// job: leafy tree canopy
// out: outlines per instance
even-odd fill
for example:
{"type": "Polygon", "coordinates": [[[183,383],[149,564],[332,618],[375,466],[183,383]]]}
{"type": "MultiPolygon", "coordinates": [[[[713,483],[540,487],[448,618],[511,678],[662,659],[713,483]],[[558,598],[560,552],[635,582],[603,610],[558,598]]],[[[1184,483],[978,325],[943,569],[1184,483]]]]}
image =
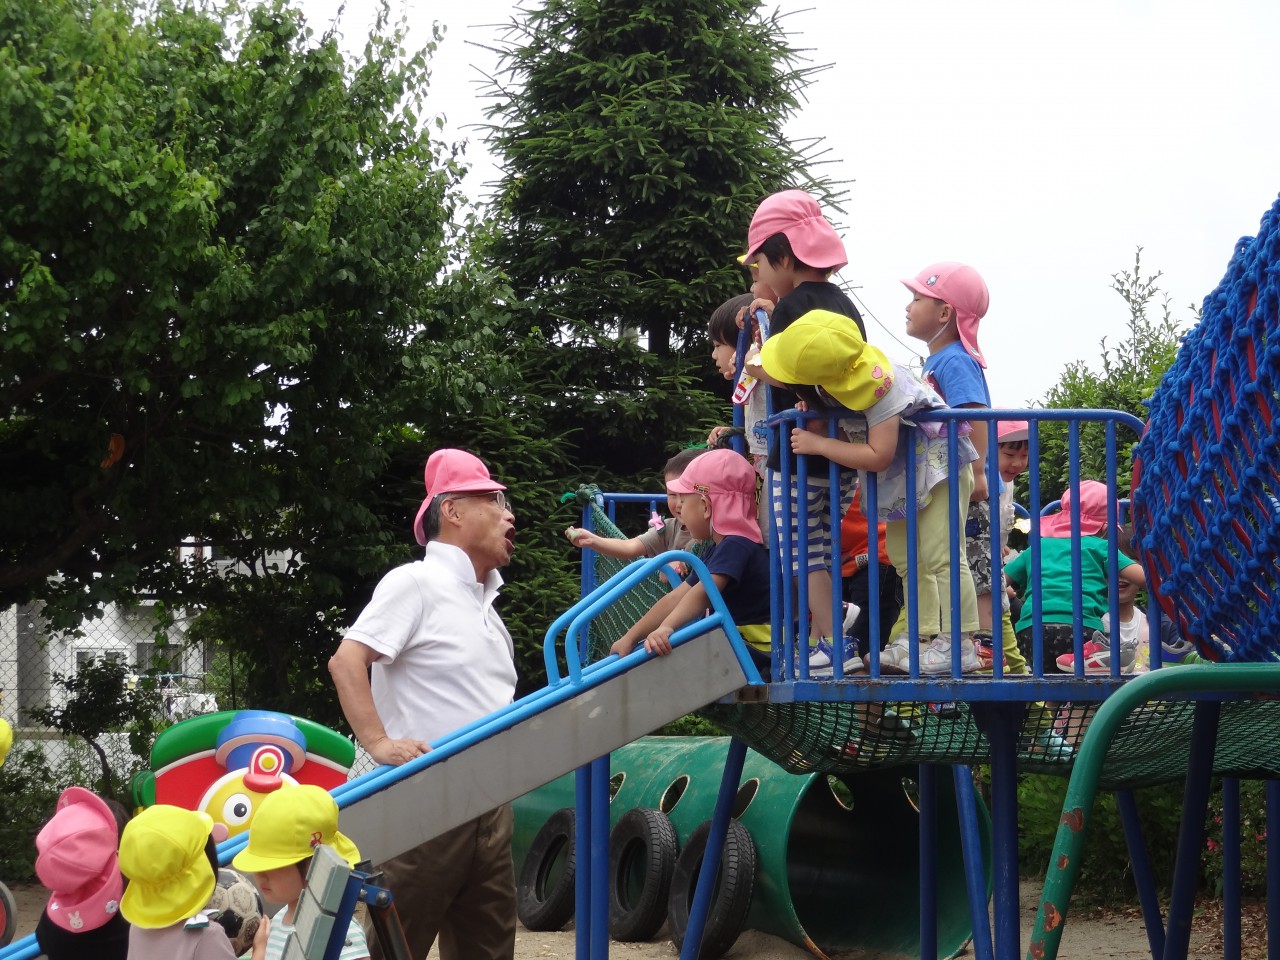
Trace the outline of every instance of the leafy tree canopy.
{"type": "Polygon", "coordinates": [[[291,645],[332,647],[334,627],[320,613],[346,607],[347,595],[406,555],[422,460],[384,486],[383,473],[404,435],[388,429],[408,420],[420,441],[452,414],[495,408],[507,374],[500,348],[502,287],[491,272],[456,266],[459,158],[427,134],[424,113],[430,51],[406,54],[401,30],[382,15],[360,58],[346,60],[332,35],[316,36],[287,2],[209,7],[127,0],[15,0],[0,7],[0,457],[5,508],[0,513],[0,605],[36,598],[62,626],[138,588],[175,601],[241,603],[245,578],[272,582],[244,612],[258,617],[262,644],[283,644],[275,662],[287,662],[291,645]],[[178,560],[183,541],[216,543],[241,576],[217,582],[178,560]]]}

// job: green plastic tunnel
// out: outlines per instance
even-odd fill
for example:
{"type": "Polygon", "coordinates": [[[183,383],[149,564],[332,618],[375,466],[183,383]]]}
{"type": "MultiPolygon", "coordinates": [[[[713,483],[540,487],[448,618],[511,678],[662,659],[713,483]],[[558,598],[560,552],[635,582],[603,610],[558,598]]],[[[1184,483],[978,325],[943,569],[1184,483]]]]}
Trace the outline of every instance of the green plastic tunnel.
{"type": "MultiPolygon", "coordinates": [[[[860,949],[919,956],[918,819],[911,790],[914,767],[864,773],[838,780],[822,774],[792,775],[752,750],[748,752],[733,814],[749,831],[758,851],[758,873],[748,927],[776,935],[820,954],[860,949]]],[[[660,809],[670,817],[682,847],[697,825],[711,818],[729,742],[726,738],[646,737],[615,751],[610,759],[614,794],[610,809],[611,825],[635,806],[660,809]]],[[[964,947],[971,935],[959,831],[951,778],[939,777],[937,918],[939,955],[952,956],[964,947]]],[[[518,870],[539,828],[556,809],[574,806],[574,779],[571,773],[517,800],[513,853],[518,870]]],[[[990,824],[981,798],[976,798],[984,848],[990,824]]]]}

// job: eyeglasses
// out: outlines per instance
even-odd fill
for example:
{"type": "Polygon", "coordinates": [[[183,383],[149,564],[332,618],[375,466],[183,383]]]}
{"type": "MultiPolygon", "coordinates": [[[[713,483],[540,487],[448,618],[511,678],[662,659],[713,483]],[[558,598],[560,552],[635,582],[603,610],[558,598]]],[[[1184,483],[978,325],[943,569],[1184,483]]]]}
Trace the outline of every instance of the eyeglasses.
{"type": "Polygon", "coordinates": [[[493,503],[498,507],[500,511],[507,511],[509,507],[507,499],[505,495],[502,491],[484,491],[486,492],[450,494],[447,498],[451,500],[464,499],[485,499],[493,503]]]}

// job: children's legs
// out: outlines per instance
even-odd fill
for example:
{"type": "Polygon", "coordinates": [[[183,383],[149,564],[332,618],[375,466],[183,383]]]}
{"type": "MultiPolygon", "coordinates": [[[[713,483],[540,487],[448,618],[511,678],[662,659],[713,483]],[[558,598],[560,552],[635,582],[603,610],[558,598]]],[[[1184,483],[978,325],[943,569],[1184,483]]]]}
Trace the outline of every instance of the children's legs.
{"type": "MultiPolygon", "coordinates": [[[[789,493],[791,517],[790,531],[784,531],[782,522],[783,492],[778,472],[770,472],[770,490],[773,504],[775,543],[790,535],[792,543],[791,570],[793,579],[805,572],[808,590],[809,638],[835,636],[832,608],[833,594],[831,571],[831,504],[827,485],[810,480],[805,495],[805,524],[802,538],[800,533],[798,491],[794,478],[789,493]]],[[[844,500],[844,486],[842,482],[841,499],[844,500]]]]}
{"type": "MultiPolygon", "coordinates": [[[[906,521],[891,521],[886,523],[885,548],[901,579],[903,595],[903,603],[890,634],[893,640],[908,635],[910,594],[909,583],[909,569],[907,564],[906,521]]],[[[916,609],[920,611],[918,623],[920,636],[927,639],[936,634],[937,608],[937,583],[925,566],[918,561],[916,572],[916,609]],[[926,632],[926,612],[929,608],[933,610],[933,632],[926,632]],[[931,607],[926,605],[926,598],[930,593],[934,598],[931,607]]]]}
{"type": "Polygon", "coordinates": [[[1005,673],[1010,674],[1025,674],[1029,672],[1027,662],[1023,656],[1018,644],[1017,637],[1013,627],[1010,610],[1006,607],[1002,613],[1002,647],[1004,655],[1005,673]]]}
{"type": "MultiPolygon", "coordinates": [[[[934,572],[936,587],[934,633],[951,634],[953,627],[951,600],[952,575],[950,541],[950,509],[948,485],[943,483],[935,487],[929,505],[918,513],[918,533],[920,562],[934,572]]],[[[960,626],[962,634],[970,634],[978,629],[977,604],[972,576],[968,565],[966,551],[962,545],[959,555],[960,626]]],[[[972,469],[967,464],[959,474],[959,496],[961,504],[967,504],[972,490],[972,469]]],[[[921,603],[921,635],[926,636],[924,598],[922,594],[921,603]]]]}
{"type": "Polygon", "coordinates": [[[987,501],[968,504],[966,524],[966,551],[976,596],[976,606],[979,628],[988,634],[992,630],[990,506],[987,501]]]}

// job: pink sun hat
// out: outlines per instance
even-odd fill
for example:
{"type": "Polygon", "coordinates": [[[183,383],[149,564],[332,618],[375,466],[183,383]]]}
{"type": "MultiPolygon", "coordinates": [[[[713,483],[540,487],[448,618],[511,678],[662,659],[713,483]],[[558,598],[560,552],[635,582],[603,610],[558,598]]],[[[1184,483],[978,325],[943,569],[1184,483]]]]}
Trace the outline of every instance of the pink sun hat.
{"type": "Polygon", "coordinates": [[[699,494],[707,497],[711,506],[711,523],[713,531],[723,536],[742,536],[756,543],[764,543],[756,517],[756,471],[747,459],[733,450],[723,449],[708,451],[692,460],[679,478],[673,478],[668,484],[668,491],[683,494],[699,494]]]}
{"type": "Polygon", "coordinates": [[[118,864],[119,831],[115,817],[101,797],[82,787],[74,786],[66,789],[59,798],[55,814],[36,836],[37,858],[35,868],[40,882],[52,892],[46,908],[50,921],[63,930],[81,932],[101,928],[118,912],[123,886],[123,879],[118,864]]]}
{"type": "Polygon", "coordinates": [[[471,453],[459,449],[443,448],[432,453],[425,464],[424,479],[427,495],[418,509],[414,524],[414,534],[419,545],[426,545],[427,541],[424,526],[424,517],[434,497],[442,493],[490,492],[505,491],[506,487],[491,478],[489,471],[482,461],[471,453]]]}
{"type": "Polygon", "coordinates": [[[754,214],[749,228],[748,248],[742,259],[745,264],[754,265],[760,246],[773,235],[780,233],[785,235],[796,257],[806,265],[822,270],[838,270],[848,264],[844,245],[835,230],[823,215],[817,202],[805,191],[792,189],[772,194],[761,202],[754,214]]]}
{"type": "Polygon", "coordinates": [[[1012,421],[1001,421],[998,426],[998,443],[1009,443],[1029,440],[1029,423],[1024,420],[1014,420],[1012,421]]]}
{"type": "MultiPolygon", "coordinates": [[[[1096,480],[1082,480],[1080,484],[1080,535],[1095,535],[1106,528],[1109,498],[1106,485],[1096,480]]],[[[1072,495],[1069,487],[1060,498],[1061,510],[1040,519],[1040,536],[1045,537],[1070,538],[1072,534],[1072,495]]]]}
{"type": "Polygon", "coordinates": [[[985,359],[978,345],[977,335],[979,322],[985,315],[989,307],[989,291],[980,274],[972,267],[956,262],[938,262],[927,267],[914,278],[900,281],[909,289],[920,295],[940,300],[952,306],[956,313],[957,329],[961,342],[970,356],[985,368],[985,359]]]}

